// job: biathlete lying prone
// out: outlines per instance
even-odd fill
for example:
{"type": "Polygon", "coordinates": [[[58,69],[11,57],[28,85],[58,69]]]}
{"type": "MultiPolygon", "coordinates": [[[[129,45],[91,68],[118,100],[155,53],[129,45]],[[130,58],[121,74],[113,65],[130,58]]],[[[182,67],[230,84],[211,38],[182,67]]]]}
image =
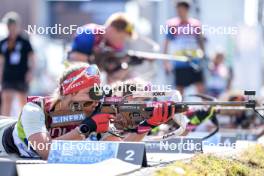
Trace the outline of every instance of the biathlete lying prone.
{"type": "MultiPolygon", "coordinates": [[[[31,144],[37,145],[41,143],[45,146],[51,146],[45,144],[50,144],[54,140],[124,140],[109,133],[108,134],[110,121],[116,117],[111,114],[103,113],[100,112],[100,101],[93,100],[89,95],[89,91],[95,84],[100,85],[100,73],[96,65],[78,64],[74,64],[67,68],[64,72],[60,79],[59,84],[53,96],[47,97],[29,97],[28,102],[24,107],[17,121],[9,119],[0,119],[0,156],[6,156],[9,154],[16,154],[21,157],[38,158],[47,159],[50,147],[42,150],[28,146],[31,144]],[[72,107],[75,108],[76,102],[82,105],[83,116],[75,116],[71,114],[72,107]],[[52,119],[52,117],[55,112],[62,115],[52,119]],[[67,111],[69,114],[65,114],[67,111]]],[[[174,116],[174,111],[169,115],[167,102],[156,102],[152,116],[136,127],[135,131],[140,131],[142,126],[152,128],[168,121],[169,116],[174,116]]]]}

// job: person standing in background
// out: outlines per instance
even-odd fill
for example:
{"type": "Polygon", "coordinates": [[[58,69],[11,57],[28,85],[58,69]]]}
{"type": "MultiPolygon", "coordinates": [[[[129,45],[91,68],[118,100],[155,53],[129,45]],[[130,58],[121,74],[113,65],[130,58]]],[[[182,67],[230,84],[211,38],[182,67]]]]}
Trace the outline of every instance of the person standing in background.
{"type": "Polygon", "coordinates": [[[191,61],[185,62],[175,61],[171,63],[169,61],[165,61],[164,64],[166,73],[174,72],[176,88],[183,94],[184,88],[189,86],[195,84],[196,88],[199,93],[204,93],[204,86],[203,71],[201,65],[201,53],[204,53],[204,41],[203,37],[201,33],[201,25],[199,20],[188,17],[189,13],[190,5],[188,1],[178,1],[176,5],[177,12],[179,17],[172,18],[167,21],[167,25],[169,29],[173,28],[174,30],[168,30],[165,41],[164,46],[164,53],[167,53],[178,56],[186,56],[191,57],[191,61]],[[186,34],[186,28],[189,29],[186,34]]]}
{"type": "Polygon", "coordinates": [[[9,33],[7,37],[0,42],[0,65],[1,67],[0,72],[0,76],[2,84],[2,93],[1,100],[2,98],[1,111],[1,115],[9,116],[11,112],[11,107],[13,99],[17,94],[20,104],[21,108],[26,102],[27,93],[29,88],[29,84],[32,79],[32,72],[34,67],[34,63],[33,50],[31,45],[28,39],[24,36],[22,34],[20,30],[20,17],[17,13],[13,12],[9,12],[4,16],[3,20],[7,25],[8,31],[9,33]]]}
{"type": "Polygon", "coordinates": [[[226,91],[230,90],[231,86],[232,78],[233,78],[232,69],[225,64],[225,58],[224,53],[220,52],[216,52],[212,59],[211,63],[209,65],[209,70],[208,68],[209,73],[207,79],[207,93],[212,96],[217,97],[218,97],[223,93],[226,91]]]}

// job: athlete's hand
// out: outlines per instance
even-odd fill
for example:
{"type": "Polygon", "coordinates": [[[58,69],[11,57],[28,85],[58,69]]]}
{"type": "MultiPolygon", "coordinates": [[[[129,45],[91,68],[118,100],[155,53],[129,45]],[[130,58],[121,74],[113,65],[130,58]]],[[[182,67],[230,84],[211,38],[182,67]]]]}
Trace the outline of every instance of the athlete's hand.
{"type": "Polygon", "coordinates": [[[167,102],[155,102],[154,107],[153,113],[151,119],[150,117],[147,121],[148,124],[153,126],[157,126],[159,125],[167,122],[172,115],[173,117],[175,111],[173,107],[172,110],[171,115],[169,113],[169,106],[167,106],[171,103],[167,102]]]}
{"type": "Polygon", "coordinates": [[[90,130],[90,132],[94,132],[93,131],[100,133],[103,133],[108,131],[109,125],[110,120],[114,118],[114,116],[110,114],[97,114],[95,115],[90,118],[85,118],[82,123],[83,124],[85,124],[89,126],[90,130]]]}

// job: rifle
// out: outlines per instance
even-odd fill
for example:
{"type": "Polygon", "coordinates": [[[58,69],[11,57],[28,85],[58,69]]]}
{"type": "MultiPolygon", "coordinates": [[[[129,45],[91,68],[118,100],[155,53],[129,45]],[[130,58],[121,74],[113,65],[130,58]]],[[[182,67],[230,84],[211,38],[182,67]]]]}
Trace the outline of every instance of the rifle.
{"type": "MultiPolygon", "coordinates": [[[[178,113],[186,111],[188,108],[188,106],[218,106],[219,111],[220,110],[226,110],[230,109],[235,110],[253,110],[258,113],[259,110],[264,110],[264,108],[262,107],[256,107],[255,92],[256,91],[246,91],[245,90],[244,95],[248,97],[246,101],[193,101],[189,102],[185,101],[171,102],[169,106],[170,111],[170,113],[172,108],[175,108],[175,112],[178,113]]],[[[154,107],[152,102],[144,101],[129,101],[124,99],[124,97],[111,97],[107,96],[101,101],[102,105],[102,112],[114,113],[117,112],[124,112],[128,113],[131,112],[136,114],[137,113],[150,113],[153,111],[154,107]]],[[[138,97],[142,98],[144,97],[148,98],[159,97],[164,97],[173,94],[166,92],[145,92],[143,91],[139,93],[137,92],[132,94],[133,99],[134,98],[138,98],[138,97]]],[[[263,118],[263,117],[260,113],[260,117],[263,118]]]]}
{"type": "MultiPolygon", "coordinates": [[[[113,115],[121,114],[123,119],[128,122],[128,128],[132,129],[138,125],[141,122],[151,117],[154,108],[153,105],[153,101],[130,101],[125,99],[125,97],[112,97],[108,95],[101,102],[101,112],[106,113],[115,114],[113,115]]],[[[190,102],[182,101],[171,101],[169,107],[169,115],[174,107],[175,113],[179,113],[184,112],[188,110],[189,106],[209,106],[219,110],[223,109],[242,110],[252,110],[260,116],[263,120],[264,118],[259,112],[259,110],[264,110],[264,107],[257,107],[255,97],[255,91],[245,91],[243,95],[247,96],[247,101],[211,101],[190,102]]],[[[130,95],[134,98],[141,98],[145,97],[149,98],[158,97],[170,96],[176,93],[171,92],[135,92],[130,95]]],[[[180,128],[174,131],[159,138],[154,139],[167,139],[173,137],[173,136],[182,134],[186,130],[187,122],[185,121],[180,124],[180,128]]],[[[213,123],[217,126],[217,129],[212,133],[203,139],[208,138],[217,132],[219,128],[218,122],[216,117],[211,119],[213,123]]],[[[179,124],[179,119],[172,117],[172,121],[179,124]]],[[[113,121],[114,124],[118,124],[122,120],[113,121]]]]}
{"type": "MultiPolygon", "coordinates": [[[[91,62],[94,64],[98,65],[100,69],[105,71],[109,74],[110,74],[119,70],[123,69],[127,69],[129,65],[137,65],[141,64],[144,60],[170,60],[184,62],[190,62],[191,66],[198,67],[193,63],[191,62],[193,58],[191,55],[188,55],[188,51],[185,55],[181,56],[168,54],[158,53],[149,52],[133,50],[130,50],[119,52],[114,51],[113,49],[104,45],[102,45],[101,47],[100,45],[100,50],[96,52],[94,52],[94,58],[91,62]]],[[[203,53],[200,49],[196,52],[199,53],[197,58],[203,59],[204,55],[203,53]]]]}

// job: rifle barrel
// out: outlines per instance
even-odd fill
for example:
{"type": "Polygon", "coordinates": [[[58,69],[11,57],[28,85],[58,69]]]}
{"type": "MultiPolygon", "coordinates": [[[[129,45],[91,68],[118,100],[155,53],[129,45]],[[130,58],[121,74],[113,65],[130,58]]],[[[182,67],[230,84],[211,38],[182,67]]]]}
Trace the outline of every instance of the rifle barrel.
{"type": "Polygon", "coordinates": [[[239,106],[231,107],[233,106],[230,107],[227,106],[223,107],[219,107],[215,108],[218,110],[222,110],[226,111],[231,110],[241,111],[254,110],[254,109],[257,110],[264,110],[264,107],[257,107],[253,109],[251,108],[247,108],[243,106],[239,106]]]}
{"type": "Polygon", "coordinates": [[[126,53],[130,56],[134,56],[152,60],[172,60],[186,62],[191,61],[189,60],[191,59],[186,56],[176,56],[168,54],[158,53],[146,52],[142,51],[128,50],[128,53],[126,53]]]}
{"type": "Polygon", "coordinates": [[[244,106],[248,103],[244,101],[233,101],[229,102],[225,101],[219,101],[215,102],[211,101],[201,101],[199,102],[177,102],[174,104],[180,105],[184,105],[197,106],[201,105],[201,106],[205,105],[214,106],[219,106],[217,105],[222,106],[244,106]]]}

